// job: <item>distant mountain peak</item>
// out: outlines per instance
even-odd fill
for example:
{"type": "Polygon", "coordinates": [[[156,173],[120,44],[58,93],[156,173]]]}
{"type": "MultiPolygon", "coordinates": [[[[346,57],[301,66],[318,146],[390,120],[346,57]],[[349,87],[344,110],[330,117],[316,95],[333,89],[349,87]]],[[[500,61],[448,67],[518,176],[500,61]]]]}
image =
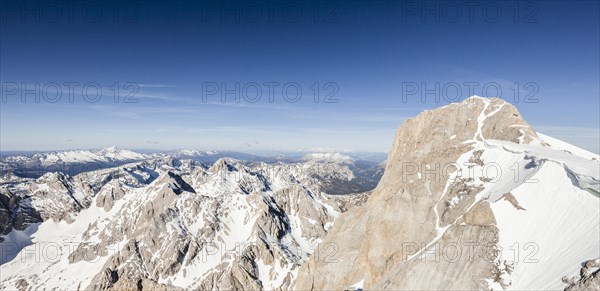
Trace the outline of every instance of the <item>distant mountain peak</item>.
{"type": "Polygon", "coordinates": [[[101,149],[102,151],[113,152],[121,151],[122,149],[116,146],[109,146],[111,147],[106,147],[101,149]]]}
{"type": "Polygon", "coordinates": [[[347,155],[337,152],[323,152],[319,153],[309,153],[303,156],[301,160],[307,161],[330,162],[336,162],[351,163],[355,162],[353,158],[347,155]]]}

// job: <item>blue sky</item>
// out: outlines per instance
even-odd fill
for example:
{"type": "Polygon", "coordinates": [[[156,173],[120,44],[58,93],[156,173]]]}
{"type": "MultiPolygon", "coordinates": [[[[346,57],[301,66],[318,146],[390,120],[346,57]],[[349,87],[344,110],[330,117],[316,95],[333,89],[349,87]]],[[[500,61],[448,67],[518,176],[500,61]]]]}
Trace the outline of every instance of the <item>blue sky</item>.
{"type": "Polygon", "coordinates": [[[33,2],[3,1],[0,29],[0,78],[2,85],[0,148],[4,150],[42,150],[115,146],[127,148],[177,149],[182,148],[240,150],[245,151],[326,148],[366,151],[389,151],[396,128],[405,120],[424,110],[439,107],[455,96],[461,100],[467,97],[470,83],[476,95],[500,97],[516,105],[527,120],[536,130],[599,153],[600,8],[597,1],[492,2],[472,7],[462,2],[430,2],[426,8],[421,2],[402,1],[284,2],[274,8],[265,2],[202,2],[151,1],[146,3],[96,1],[69,7],[56,2],[33,2]],[[435,90],[422,103],[421,89],[435,90]],[[70,103],[67,84],[77,84],[70,103]],[[123,102],[127,93],[132,93],[136,103],[123,102]],[[421,87],[417,93],[406,92],[414,84],[421,87]],[[97,86],[103,91],[98,100],[93,100],[97,86]],[[115,83],[119,84],[118,102],[114,101],[115,83]],[[229,90],[224,103],[221,99],[221,89],[229,90]],[[87,101],[82,94],[83,86],[88,88],[87,101]],[[238,83],[240,91],[231,93],[238,83]],[[263,94],[258,99],[257,86],[263,94]],[[502,94],[495,93],[499,85],[502,94]]]}

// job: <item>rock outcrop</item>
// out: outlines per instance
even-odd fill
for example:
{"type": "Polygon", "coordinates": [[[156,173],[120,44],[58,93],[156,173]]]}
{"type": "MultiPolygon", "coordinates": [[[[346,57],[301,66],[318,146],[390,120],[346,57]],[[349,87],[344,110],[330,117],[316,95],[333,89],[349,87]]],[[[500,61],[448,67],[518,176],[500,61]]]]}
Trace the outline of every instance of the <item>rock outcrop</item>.
{"type": "MultiPolygon", "coordinates": [[[[527,171],[531,178],[542,166],[525,153],[507,150],[494,144],[504,142],[517,145],[534,145],[542,151],[546,146],[523,119],[515,107],[501,100],[473,97],[460,103],[425,112],[407,121],[398,129],[383,177],[364,205],[352,208],[340,216],[322,243],[336,246],[334,256],[327,260],[313,256],[300,269],[294,288],[300,290],[347,290],[361,281],[364,289],[419,290],[482,289],[510,287],[514,264],[503,259],[500,238],[503,234],[496,221],[497,217],[490,205],[502,197],[513,200],[515,211],[525,211],[509,191],[524,183],[506,175],[496,175],[488,169],[497,161],[503,170],[510,173],[511,158],[517,163],[513,167],[527,171]]],[[[593,167],[593,161],[586,161],[593,167]]]]}

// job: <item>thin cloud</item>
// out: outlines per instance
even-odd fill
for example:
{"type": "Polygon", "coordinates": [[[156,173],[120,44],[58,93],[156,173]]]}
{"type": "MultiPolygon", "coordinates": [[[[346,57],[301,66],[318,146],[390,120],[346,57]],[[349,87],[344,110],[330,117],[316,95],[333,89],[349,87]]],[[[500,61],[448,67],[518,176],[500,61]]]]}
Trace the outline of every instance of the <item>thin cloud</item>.
{"type": "Polygon", "coordinates": [[[148,84],[138,83],[137,85],[141,88],[175,88],[177,87],[172,85],[158,84],[148,84]]]}

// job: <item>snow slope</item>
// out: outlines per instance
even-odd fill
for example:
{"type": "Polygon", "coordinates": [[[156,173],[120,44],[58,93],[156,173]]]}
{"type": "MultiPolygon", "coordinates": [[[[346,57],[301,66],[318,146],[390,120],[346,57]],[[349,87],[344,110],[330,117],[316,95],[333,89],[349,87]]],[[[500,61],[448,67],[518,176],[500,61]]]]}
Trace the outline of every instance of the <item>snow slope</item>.
{"type": "Polygon", "coordinates": [[[599,155],[580,148],[560,140],[543,134],[538,132],[536,133],[542,141],[546,143],[552,148],[558,150],[565,151],[574,155],[582,157],[588,159],[594,159],[598,160],[599,155]]]}

